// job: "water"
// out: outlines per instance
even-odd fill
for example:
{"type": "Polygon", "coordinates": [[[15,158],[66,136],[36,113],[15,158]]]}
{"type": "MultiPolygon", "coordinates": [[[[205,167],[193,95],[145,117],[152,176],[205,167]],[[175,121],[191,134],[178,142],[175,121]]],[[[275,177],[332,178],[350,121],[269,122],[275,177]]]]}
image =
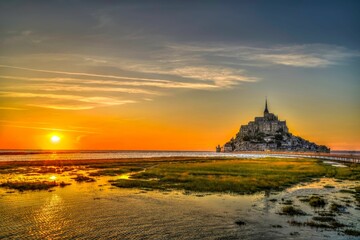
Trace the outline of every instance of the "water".
{"type": "Polygon", "coordinates": [[[324,164],[328,164],[335,167],[348,167],[345,165],[337,162],[329,161],[323,161],[324,164]]]}
{"type": "Polygon", "coordinates": [[[20,151],[16,152],[12,151],[2,151],[0,154],[0,161],[26,161],[49,160],[75,160],[106,159],[136,158],[148,158],[171,157],[230,157],[249,158],[260,157],[264,155],[258,154],[243,154],[223,153],[219,153],[207,151],[59,151],[55,152],[33,151],[26,151],[28,152],[20,151]]]}
{"type": "MultiPolygon", "coordinates": [[[[217,153],[213,151],[104,151],[81,151],[77,150],[71,151],[58,151],[24,150],[0,150],[0,161],[32,161],[55,160],[74,160],[107,159],[142,158],[178,157],[200,157],[235,158],[250,158],[273,157],[285,157],[289,158],[298,157],[301,155],[283,154],[270,154],[265,152],[263,153],[217,153]]],[[[325,159],[339,160],[337,158],[339,154],[344,154],[344,152],[337,152],[328,156],[325,159]]],[[[352,152],[352,154],[356,154],[352,152]]]]}
{"type": "MultiPolygon", "coordinates": [[[[315,213],[307,204],[299,201],[298,197],[313,194],[320,194],[327,197],[327,201],[335,201],[340,203],[352,197],[349,193],[339,193],[339,189],[348,189],[355,186],[355,182],[337,182],[331,179],[324,178],[317,182],[298,185],[281,192],[251,194],[253,195],[202,194],[179,191],[164,192],[158,191],[130,190],[112,187],[107,181],[112,177],[97,177],[94,183],[77,183],[71,180],[73,172],[54,175],[58,180],[72,181],[72,185],[62,188],[57,187],[54,191],[35,191],[22,193],[5,189],[0,189],[0,239],[246,239],[324,239],[328,238],[337,239],[354,239],[335,230],[290,226],[287,221],[292,220],[305,221],[312,218],[315,213]],[[296,217],[290,217],[277,214],[283,205],[283,200],[292,199],[295,205],[312,215],[296,217]],[[238,220],[245,221],[245,225],[239,226],[234,222],[238,220]],[[331,189],[322,187],[329,184],[334,185],[331,189]],[[276,198],[276,202],[270,200],[276,198]]],[[[336,218],[341,222],[350,225],[355,229],[360,227],[359,212],[353,203],[349,203],[346,213],[336,218]]],[[[0,179],[0,183],[12,178],[21,179],[27,179],[34,178],[46,180],[52,178],[54,174],[44,174],[33,176],[17,174],[8,175],[3,174],[0,179]]],[[[82,171],[81,168],[74,171],[82,171]]]]}
{"type": "Polygon", "coordinates": [[[343,150],[339,151],[331,151],[331,154],[343,155],[347,155],[360,156],[360,151],[350,151],[343,150]]]}

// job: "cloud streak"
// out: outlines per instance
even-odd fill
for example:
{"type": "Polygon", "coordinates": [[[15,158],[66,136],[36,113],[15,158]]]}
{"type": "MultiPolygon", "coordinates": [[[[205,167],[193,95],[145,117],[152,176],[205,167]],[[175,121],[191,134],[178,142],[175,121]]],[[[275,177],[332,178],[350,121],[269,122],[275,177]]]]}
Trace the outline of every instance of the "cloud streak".
{"type": "Polygon", "coordinates": [[[95,134],[98,132],[88,131],[79,130],[67,129],[54,128],[40,127],[24,126],[20,125],[1,125],[7,127],[20,128],[31,129],[42,130],[51,131],[68,132],[85,133],[95,134]]]}
{"type": "Polygon", "coordinates": [[[153,91],[141,89],[128,88],[110,87],[96,87],[79,85],[67,84],[44,83],[40,84],[24,84],[20,86],[16,85],[17,86],[7,86],[3,87],[3,90],[8,89],[34,90],[36,90],[35,91],[40,89],[43,91],[55,92],[57,91],[62,92],[66,91],[71,92],[115,92],[133,94],[138,94],[157,95],[161,95],[160,93],[153,91]]]}
{"type": "MultiPolygon", "coordinates": [[[[149,81],[151,82],[137,81],[124,81],[104,80],[100,80],[77,78],[58,78],[60,77],[52,78],[51,77],[45,78],[24,77],[16,76],[12,76],[0,75],[0,78],[16,80],[36,82],[42,82],[73,83],[88,84],[92,84],[104,86],[108,85],[115,86],[135,86],[142,87],[147,86],[145,87],[168,88],[191,89],[215,89],[219,87],[213,84],[203,83],[179,82],[170,81],[162,82],[155,82],[149,81]]],[[[157,93],[151,92],[156,95],[157,93]]]]}
{"type": "Polygon", "coordinates": [[[267,47],[232,46],[224,45],[202,45],[195,46],[189,45],[173,45],[167,46],[171,49],[178,55],[189,58],[192,56],[200,59],[207,57],[219,59],[220,58],[227,59],[227,61],[239,62],[240,65],[247,66],[264,66],[264,64],[269,64],[282,65],[296,67],[307,67],[311,68],[324,67],[341,63],[346,60],[353,57],[359,57],[360,53],[356,51],[351,51],[343,47],[324,44],[306,44],[302,45],[279,46],[267,47]]]}
{"type": "Polygon", "coordinates": [[[18,111],[27,110],[23,108],[8,107],[0,107],[0,110],[14,110],[18,111]]]}
{"type": "Polygon", "coordinates": [[[89,103],[88,105],[82,106],[71,104],[27,104],[30,106],[44,107],[48,108],[68,110],[78,110],[91,109],[97,106],[113,106],[126,104],[131,103],[137,102],[133,100],[122,100],[114,98],[97,96],[86,97],[77,95],[50,94],[37,93],[19,92],[0,92],[0,97],[9,98],[37,98],[54,99],[64,101],[62,100],[71,101],[76,101],[84,103],[89,103]]]}
{"type": "Polygon", "coordinates": [[[127,77],[111,75],[96,74],[77,72],[55,71],[51,70],[37,69],[21,67],[6,65],[0,65],[0,67],[6,68],[10,68],[22,70],[37,72],[48,73],[58,74],[67,75],[81,76],[90,77],[94,77],[109,78],[114,79],[131,80],[142,81],[161,82],[169,82],[166,80],[161,79],[141,78],[127,77]]]}

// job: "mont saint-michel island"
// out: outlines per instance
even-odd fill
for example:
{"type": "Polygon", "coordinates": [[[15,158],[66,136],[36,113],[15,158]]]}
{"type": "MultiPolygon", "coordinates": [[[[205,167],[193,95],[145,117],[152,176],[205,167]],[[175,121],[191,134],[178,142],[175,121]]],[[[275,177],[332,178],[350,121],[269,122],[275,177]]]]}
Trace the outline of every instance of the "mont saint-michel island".
{"type": "Polygon", "coordinates": [[[239,131],[234,138],[232,138],[226,143],[222,147],[218,146],[216,147],[217,152],[223,151],[224,152],[251,151],[274,151],[318,152],[329,153],[331,149],[326,146],[313,143],[298,136],[295,136],[289,132],[286,122],[279,120],[278,116],[269,111],[267,100],[265,102],[265,107],[263,117],[255,117],[254,121],[250,121],[247,125],[242,125],[239,131]]]}

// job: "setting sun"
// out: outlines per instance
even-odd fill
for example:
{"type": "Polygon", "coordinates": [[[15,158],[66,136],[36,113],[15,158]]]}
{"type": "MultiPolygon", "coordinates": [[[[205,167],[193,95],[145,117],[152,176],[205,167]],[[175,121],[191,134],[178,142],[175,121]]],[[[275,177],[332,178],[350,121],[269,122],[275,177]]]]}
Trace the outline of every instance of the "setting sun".
{"type": "Polygon", "coordinates": [[[53,143],[57,143],[60,142],[60,137],[56,135],[53,135],[51,138],[51,142],[53,143]]]}

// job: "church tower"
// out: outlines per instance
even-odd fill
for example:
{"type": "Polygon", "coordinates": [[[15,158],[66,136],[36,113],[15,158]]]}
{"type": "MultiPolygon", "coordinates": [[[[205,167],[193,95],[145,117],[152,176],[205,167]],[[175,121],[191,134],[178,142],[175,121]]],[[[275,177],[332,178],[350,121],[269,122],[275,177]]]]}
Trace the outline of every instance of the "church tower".
{"type": "Polygon", "coordinates": [[[267,98],[265,104],[264,116],[267,116],[265,115],[269,114],[267,103],[267,98]]]}

